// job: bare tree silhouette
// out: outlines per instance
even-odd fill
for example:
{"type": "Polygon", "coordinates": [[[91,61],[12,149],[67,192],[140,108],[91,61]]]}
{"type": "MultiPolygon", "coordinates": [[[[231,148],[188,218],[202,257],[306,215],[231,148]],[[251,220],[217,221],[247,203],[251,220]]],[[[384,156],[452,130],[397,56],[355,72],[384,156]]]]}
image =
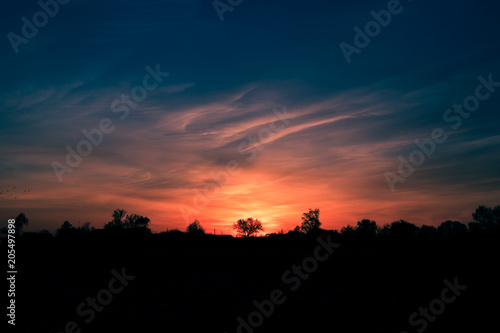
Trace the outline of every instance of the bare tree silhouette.
{"type": "Polygon", "coordinates": [[[249,237],[262,231],[264,231],[262,224],[258,219],[254,219],[250,217],[245,220],[243,219],[238,220],[238,222],[233,224],[233,229],[237,231],[239,236],[245,237],[249,237]]]}

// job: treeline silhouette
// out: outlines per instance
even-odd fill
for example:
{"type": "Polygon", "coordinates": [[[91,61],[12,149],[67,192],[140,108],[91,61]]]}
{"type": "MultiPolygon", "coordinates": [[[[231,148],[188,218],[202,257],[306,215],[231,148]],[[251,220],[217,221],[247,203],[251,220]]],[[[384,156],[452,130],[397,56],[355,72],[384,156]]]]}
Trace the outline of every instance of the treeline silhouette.
{"type": "MultiPolygon", "coordinates": [[[[150,247],[195,247],[204,246],[221,247],[228,246],[261,247],[290,246],[296,247],[307,246],[316,241],[317,237],[328,237],[346,247],[372,248],[377,247],[402,248],[428,246],[494,246],[500,236],[500,205],[493,207],[479,206],[472,214],[472,221],[467,224],[451,220],[444,221],[437,227],[426,225],[418,226],[403,219],[381,226],[371,219],[363,219],[354,226],[349,225],[337,230],[322,230],[319,218],[319,209],[311,209],[302,215],[302,224],[287,232],[271,233],[255,237],[264,231],[262,222],[254,218],[241,219],[234,223],[233,228],[239,236],[208,234],[197,219],[184,230],[173,229],[158,233],[151,233],[149,218],[135,214],[127,215],[125,210],[119,208],[113,212],[111,221],[105,224],[104,229],[96,229],[87,222],[77,228],[65,220],[54,236],[46,230],[38,232],[23,232],[23,227],[29,224],[27,218],[22,212],[16,219],[16,233],[23,238],[32,242],[62,244],[69,245],[90,242],[96,245],[109,246],[118,245],[131,246],[138,245],[150,247]]],[[[7,232],[6,227],[1,232],[7,232]]]]}
{"type": "MultiPolygon", "coordinates": [[[[266,319],[262,328],[253,332],[412,332],[408,319],[411,314],[440,295],[444,279],[459,278],[459,282],[471,287],[439,319],[429,325],[429,332],[488,332],[486,321],[496,318],[496,308],[491,306],[489,300],[495,299],[498,276],[495,263],[500,252],[500,233],[499,206],[492,208],[480,206],[471,215],[472,222],[467,224],[455,221],[445,221],[438,226],[417,226],[402,219],[380,226],[369,218],[337,230],[322,230],[319,209],[311,209],[303,214],[301,223],[291,230],[264,234],[265,222],[250,218],[237,219],[233,226],[239,236],[209,234],[197,219],[181,230],[175,229],[157,233],[151,233],[149,219],[120,210],[115,211],[103,228],[93,228],[88,222],[76,227],[65,220],[54,235],[48,232],[22,232],[29,220],[25,215],[19,216],[16,241],[16,253],[20,267],[18,302],[22,304],[19,323],[25,325],[24,331],[60,332],[69,320],[76,320],[87,332],[143,332],[157,330],[159,324],[172,332],[237,332],[237,317],[247,318],[256,308],[253,301],[262,302],[270,297],[270,292],[278,288],[286,293],[287,301],[276,308],[276,313],[266,319]],[[107,285],[111,270],[122,268],[137,278],[87,326],[75,312],[75,307],[107,285]],[[317,271],[307,270],[308,280],[301,279],[301,287],[293,292],[290,283],[283,280],[283,273],[302,267],[301,275],[319,245],[318,236],[326,243],[332,242],[341,244],[325,262],[318,262],[317,271]]],[[[294,282],[300,276],[294,273],[294,282]]]]}

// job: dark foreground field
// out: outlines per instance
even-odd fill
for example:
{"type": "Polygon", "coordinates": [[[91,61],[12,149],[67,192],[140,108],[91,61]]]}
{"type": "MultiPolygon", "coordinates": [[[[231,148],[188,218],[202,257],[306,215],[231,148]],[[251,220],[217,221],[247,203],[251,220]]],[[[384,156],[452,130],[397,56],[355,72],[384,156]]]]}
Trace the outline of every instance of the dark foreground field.
{"type": "MultiPolygon", "coordinates": [[[[422,318],[418,325],[410,325],[408,316],[431,303],[442,313],[429,319],[425,332],[494,332],[499,306],[499,250],[494,246],[482,244],[457,244],[427,247],[397,246],[354,246],[344,243],[325,261],[319,263],[306,279],[291,279],[296,275],[292,273],[284,281],[282,275],[294,265],[301,265],[304,259],[313,256],[318,243],[314,238],[299,244],[268,239],[205,239],[201,240],[131,239],[113,240],[112,244],[101,239],[89,239],[61,242],[26,237],[18,242],[16,297],[17,311],[15,332],[118,332],[323,332],[416,332],[424,327],[422,318]],[[95,317],[90,320],[90,307],[86,305],[79,309],[88,313],[80,316],[75,308],[108,287],[114,276],[112,270],[132,276],[101,311],[94,311],[95,317]],[[237,317],[247,320],[249,314],[257,310],[254,301],[269,305],[270,294],[275,288],[284,292],[280,299],[284,303],[263,309],[270,312],[259,327],[239,327],[237,317]],[[455,298],[443,310],[438,307],[446,280],[468,286],[455,297],[452,292],[444,293],[447,299],[455,298]]],[[[107,301],[105,291],[100,293],[101,299],[107,301]]],[[[258,322],[260,315],[254,314],[253,320],[258,322]]],[[[115,280],[114,289],[121,285],[115,280]]]]}

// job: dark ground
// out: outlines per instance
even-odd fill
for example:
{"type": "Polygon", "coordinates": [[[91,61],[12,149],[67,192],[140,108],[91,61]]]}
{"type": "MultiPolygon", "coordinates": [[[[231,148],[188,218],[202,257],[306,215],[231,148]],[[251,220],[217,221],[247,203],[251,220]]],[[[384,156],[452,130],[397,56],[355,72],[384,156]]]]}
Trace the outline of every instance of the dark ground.
{"type": "Polygon", "coordinates": [[[394,246],[360,247],[343,244],[304,281],[296,291],[290,291],[291,283],[283,283],[282,274],[312,254],[318,243],[314,240],[299,244],[277,242],[267,239],[253,240],[233,239],[178,242],[161,239],[140,241],[128,239],[113,243],[92,239],[62,242],[24,237],[17,243],[17,312],[15,332],[63,332],[67,321],[75,321],[83,332],[237,332],[237,317],[247,318],[248,314],[256,309],[252,302],[266,300],[273,289],[283,290],[287,299],[253,332],[418,332],[407,320],[411,314],[440,296],[446,278],[452,282],[457,277],[460,284],[468,286],[424,332],[496,332],[500,275],[498,271],[500,249],[482,244],[457,244],[428,248],[422,246],[403,248],[394,246]],[[114,268],[120,272],[123,267],[134,279],[87,325],[75,311],[78,305],[108,286],[114,268]]]}

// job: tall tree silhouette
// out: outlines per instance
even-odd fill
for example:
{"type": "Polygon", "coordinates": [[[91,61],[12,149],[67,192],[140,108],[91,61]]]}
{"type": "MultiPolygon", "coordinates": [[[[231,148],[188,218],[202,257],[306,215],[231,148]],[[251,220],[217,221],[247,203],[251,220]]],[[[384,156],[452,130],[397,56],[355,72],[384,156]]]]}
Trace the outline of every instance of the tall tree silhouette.
{"type": "Polygon", "coordinates": [[[250,217],[245,220],[243,219],[238,220],[238,222],[233,224],[233,229],[235,229],[240,236],[245,237],[249,237],[259,232],[264,231],[262,224],[258,219],[254,219],[250,217]]]}
{"type": "Polygon", "coordinates": [[[496,205],[492,210],[494,222],[497,226],[500,225],[500,205],[496,205]]]}
{"type": "Polygon", "coordinates": [[[500,205],[495,206],[492,210],[492,208],[481,205],[476,210],[472,215],[473,218],[476,223],[471,223],[469,226],[474,230],[482,230],[484,231],[489,230],[500,229],[500,205]]]}
{"type": "Polygon", "coordinates": [[[113,219],[105,225],[105,229],[122,229],[124,226],[123,220],[126,214],[126,211],[122,209],[116,209],[113,213],[112,215],[113,219]]]}
{"type": "Polygon", "coordinates": [[[25,215],[24,213],[20,213],[15,219],[15,231],[18,235],[22,233],[24,227],[28,225],[29,224],[29,220],[28,219],[25,215]]]}
{"type": "Polygon", "coordinates": [[[474,221],[478,222],[481,227],[487,230],[492,228],[493,222],[493,216],[491,208],[482,205],[475,209],[477,210],[472,214],[474,221]]]}
{"type": "Polygon", "coordinates": [[[306,233],[308,233],[319,230],[321,225],[321,223],[319,220],[319,209],[314,209],[316,210],[309,209],[309,212],[305,213],[303,213],[302,219],[303,221],[301,226],[301,230],[306,233]]]}

